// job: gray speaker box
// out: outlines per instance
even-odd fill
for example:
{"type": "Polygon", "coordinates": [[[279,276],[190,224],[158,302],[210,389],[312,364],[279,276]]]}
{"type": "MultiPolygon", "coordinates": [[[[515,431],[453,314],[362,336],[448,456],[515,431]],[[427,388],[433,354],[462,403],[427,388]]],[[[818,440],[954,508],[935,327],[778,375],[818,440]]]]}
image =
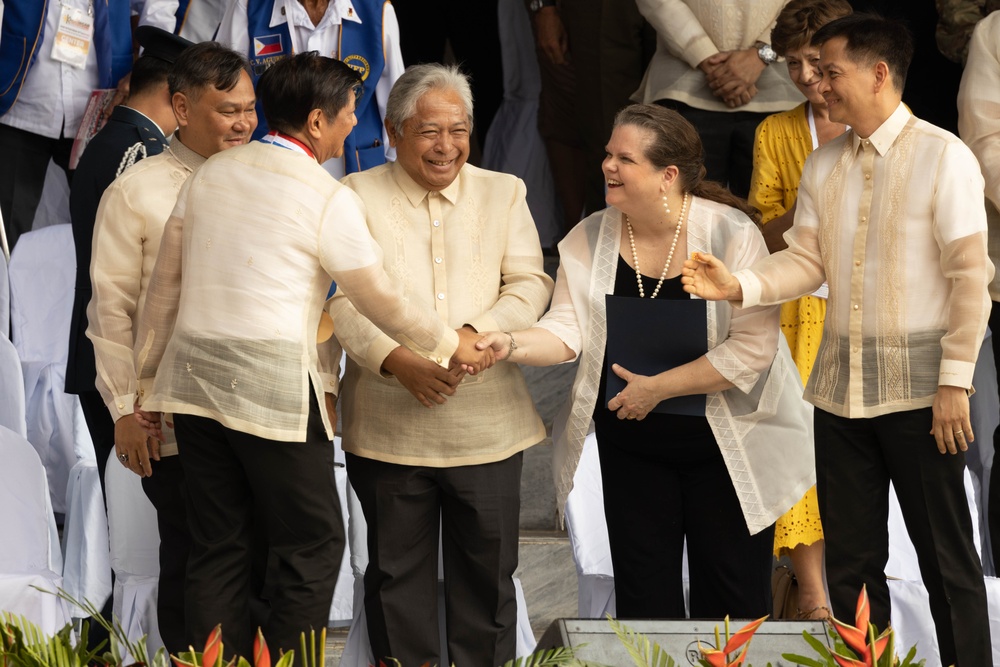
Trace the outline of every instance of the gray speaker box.
{"type": "MultiPolygon", "coordinates": [[[[539,641],[536,650],[565,646],[573,647],[578,658],[616,667],[628,667],[634,663],[606,620],[594,619],[558,619],[551,624],[539,641]]],[[[645,635],[663,649],[682,667],[698,665],[698,640],[705,647],[715,647],[715,628],[719,626],[720,636],[724,644],[724,625],[722,621],[708,620],[626,620],[623,624],[645,635]]],[[[825,624],[820,621],[766,621],[753,636],[745,663],[763,667],[769,663],[774,667],[795,665],[781,657],[783,653],[792,653],[814,658],[815,653],[802,636],[804,631],[830,647],[825,624]]],[[[746,624],[745,620],[730,621],[731,634],[746,624]]]]}

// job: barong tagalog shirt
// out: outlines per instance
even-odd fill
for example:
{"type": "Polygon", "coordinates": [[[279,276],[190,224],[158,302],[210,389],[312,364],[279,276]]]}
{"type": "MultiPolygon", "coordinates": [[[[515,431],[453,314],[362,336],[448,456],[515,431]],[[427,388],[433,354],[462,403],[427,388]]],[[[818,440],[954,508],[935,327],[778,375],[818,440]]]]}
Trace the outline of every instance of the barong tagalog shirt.
{"type": "MultiPolygon", "coordinates": [[[[133,350],[136,331],[145,305],[148,288],[158,253],[164,227],[176,202],[179,191],[192,172],[205,162],[205,158],[188,148],[176,136],[163,153],[138,162],[127,170],[109,186],[102,197],[96,217],[92,246],[91,276],[93,295],[88,307],[88,335],[94,346],[97,372],[96,385],[114,421],[132,413],[138,390],[133,350]]],[[[163,454],[174,453],[175,444],[171,443],[163,454]]]]}
{"type": "MultiPolygon", "coordinates": [[[[458,344],[458,336],[432,312],[403,301],[401,289],[382,271],[381,252],[365,226],[364,206],[355,193],[338,183],[308,155],[276,145],[253,142],[213,155],[185,185],[165,229],[136,342],[137,371],[146,409],[208,417],[231,429],[273,440],[305,442],[311,390],[321,399],[323,392],[335,393],[340,354],[333,338],[317,348],[318,323],[332,278],[354,298],[360,312],[419,353],[446,365],[458,344]]],[[[334,430],[320,400],[327,436],[332,439],[334,430]]]]}
{"type": "Polygon", "coordinates": [[[830,293],[822,341],[804,396],[814,405],[844,418],[864,418],[931,406],[939,385],[971,388],[973,371],[991,307],[987,287],[995,271],[988,257],[982,177],[975,156],[956,136],[916,118],[901,104],[868,139],[850,131],[813,152],[806,162],[800,185],[794,225],[784,236],[790,247],[734,274],[743,287],[743,307],[782,302],[812,292],[827,280],[830,293]]]}
{"type": "MultiPolygon", "coordinates": [[[[492,172],[466,164],[449,186],[437,193],[421,187],[395,162],[345,177],[344,182],[366,201],[368,228],[385,253],[384,266],[391,279],[401,287],[409,301],[432,310],[452,329],[469,324],[478,331],[514,331],[530,327],[544,313],[554,282],[545,273],[537,231],[525,200],[526,185],[514,176],[492,172]]],[[[481,464],[503,460],[545,439],[545,428],[536,411],[519,366],[502,362],[474,376],[466,376],[453,396],[430,410],[419,403],[394,377],[385,377],[380,367],[397,344],[356,311],[346,297],[353,296],[349,287],[337,292],[329,306],[337,335],[349,356],[342,392],[343,442],[344,450],[363,457],[396,464],[441,467],[481,464]]]]}

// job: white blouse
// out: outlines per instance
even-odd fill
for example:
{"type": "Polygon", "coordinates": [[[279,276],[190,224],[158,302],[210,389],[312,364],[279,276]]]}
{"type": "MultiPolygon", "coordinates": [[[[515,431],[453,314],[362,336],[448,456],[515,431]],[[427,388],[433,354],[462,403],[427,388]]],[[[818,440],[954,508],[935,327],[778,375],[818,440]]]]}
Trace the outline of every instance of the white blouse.
{"type": "MultiPolygon", "coordinates": [[[[783,338],[779,333],[779,310],[775,307],[736,309],[726,302],[707,302],[709,362],[735,387],[707,395],[706,415],[722,453],[751,534],[765,529],[793,505],[815,481],[811,407],[801,398],[802,386],[783,338]]],[[[569,399],[553,425],[554,460],[553,464],[559,512],[563,512],[587,433],[591,431],[606,343],[605,295],[613,293],[618,262],[622,214],[611,207],[580,222],[559,245],[561,261],[551,308],[536,326],[549,330],[575,351],[581,360],[569,399]]],[[[687,231],[688,252],[707,252],[719,257],[731,267],[748,266],[768,253],[762,237],[754,224],[738,210],[696,197],[691,202],[687,231]]]]}

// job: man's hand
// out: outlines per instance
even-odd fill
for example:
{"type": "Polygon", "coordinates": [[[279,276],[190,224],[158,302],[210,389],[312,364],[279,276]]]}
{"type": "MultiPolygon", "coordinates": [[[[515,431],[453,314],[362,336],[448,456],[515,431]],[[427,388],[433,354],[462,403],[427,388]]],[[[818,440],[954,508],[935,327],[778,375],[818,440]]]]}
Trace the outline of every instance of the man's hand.
{"type": "Polygon", "coordinates": [[[550,6],[543,7],[536,12],[533,17],[537,46],[554,64],[562,66],[568,64],[568,38],[558,8],[550,6]]]}
{"type": "Polygon", "coordinates": [[[732,275],[721,261],[708,253],[693,253],[691,257],[684,262],[681,280],[685,291],[707,300],[743,301],[742,285],[732,275]]]}
{"type": "Polygon", "coordinates": [[[450,371],[429,360],[423,358],[403,346],[399,346],[389,353],[382,365],[384,371],[391,374],[425,407],[431,408],[436,404],[445,404],[447,396],[453,396],[457,386],[466,373],[459,367],[450,371]]]}
{"type": "Polygon", "coordinates": [[[324,394],[325,403],[328,415],[332,427],[335,431],[337,423],[336,402],[336,395],[326,391],[324,394]]]}
{"type": "Polygon", "coordinates": [[[959,451],[966,451],[968,447],[967,443],[974,441],[974,434],[971,426],[969,400],[966,389],[959,387],[940,385],[934,400],[932,410],[933,416],[931,432],[935,438],[939,452],[943,454],[955,454],[959,451]]]}
{"type": "Polygon", "coordinates": [[[663,398],[659,395],[653,379],[647,376],[635,374],[617,364],[613,364],[612,369],[617,376],[625,380],[627,384],[625,389],[618,393],[607,405],[608,409],[616,412],[619,420],[630,419],[643,420],[648,414],[663,398]]]}
{"type": "Polygon", "coordinates": [[[452,357],[453,366],[462,366],[464,370],[473,375],[489,368],[495,363],[495,356],[491,347],[481,350],[477,349],[476,344],[482,337],[469,326],[465,326],[457,330],[459,338],[459,345],[452,357]]]}
{"type": "MultiPolygon", "coordinates": [[[[125,415],[117,420],[115,424],[115,453],[121,464],[141,477],[149,477],[152,473],[150,458],[151,453],[147,443],[149,437],[133,415],[125,415]]],[[[159,460],[158,446],[154,459],[159,460]]]]}
{"type": "MultiPolygon", "coordinates": [[[[165,437],[162,431],[162,423],[163,425],[162,413],[145,411],[135,405],[133,415],[136,421],[142,429],[146,432],[148,436],[154,440],[158,456],[159,442],[165,442],[165,437]]],[[[172,424],[167,425],[172,428],[172,424]]]]}
{"type": "Polygon", "coordinates": [[[757,92],[755,85],[766,66],[757,53],[757,49],[753,47],[745,49],[726,52],[709,58],[698,66],[706,73],[709,86],[715,96],[721,99],[732,108],[748,103],[757,92]],[[703,67],[706,63],[711,67],[707,70],[703,67]],[[719,55],[726,55],[724,59],[718,58],[719,55]]]}

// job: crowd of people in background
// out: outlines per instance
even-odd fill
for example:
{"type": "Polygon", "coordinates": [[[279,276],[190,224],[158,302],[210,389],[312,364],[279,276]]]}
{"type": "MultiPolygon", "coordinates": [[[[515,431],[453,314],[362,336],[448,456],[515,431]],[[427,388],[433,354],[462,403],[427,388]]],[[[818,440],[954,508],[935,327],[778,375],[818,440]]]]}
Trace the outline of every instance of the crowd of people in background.
{"type": "MultiPolygon", "coordinates": [[[[547,436],[518,365],[579,364],[553,433],[556,502],[563,512],[587,434],[596,432],[619,618],[758,617],[771,612],[773,559],[788,555],[799,581],[798,619],[850,618],[863,584],[878,628],[889,623],[887,493],[891,481],[919,559],[943,664],[985,665],[991,662],[986,593],[963,484],[969,443],[1000,443],[1000,433],[973,433],[969,402],[973,371],[988,325],[1000,326],[1000,5],[979,1],[747,0],[434,0],[7,0],[0,40],[0,237],[7,255],[33,226],[50,162],[65,174],[78,264],[65,391],[78,395],[101,469],[109,457],[141,478],[160,530],[158,631],[171,654],[202,643],[221,621],[227,650],[249,657],[257,626],[275,649],[297,648],[299,631],[325,625],[345,541],[331,444],[339,419],[348,475],[368,526],[364,601],[372,656],[417,666],[442,660],[436,601],[439,543],[444,564],[447,657],[458,666],[499,665],[514,657],[518,526],[523,452],[547,436]],[[527,175],[487,169],[516,59],[504,56],[500,7],[509,1],[537,56],[517,76],[538,81],[537,126],[498,142],[544,144],[552,209],[541,210],[527,175]],[[115,90],[103,128],[73,156],[92,90],[115,90]],[[557,233],[540,238],[538,219],[554,212],[557,233]],[[687,612],[681,572],[685,548],[691,577],[687,612]],[[698,350],[665,363],[658,347],[698,350]],[[626,366],[617,353],[653,341],[626,366]],[[555,280],[545,271],[545,256],[560,257],[555,280]]],[[[996,481],[988,525],[1000,537],[1000,483],[996,481]]]]}

